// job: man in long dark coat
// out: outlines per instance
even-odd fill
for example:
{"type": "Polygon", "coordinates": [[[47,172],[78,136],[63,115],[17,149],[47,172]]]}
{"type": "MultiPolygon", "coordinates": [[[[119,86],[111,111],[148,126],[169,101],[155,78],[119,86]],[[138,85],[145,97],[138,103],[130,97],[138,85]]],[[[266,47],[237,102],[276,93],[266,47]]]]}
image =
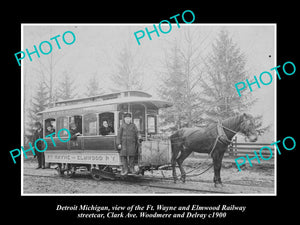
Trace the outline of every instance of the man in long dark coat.
{"type": "MultiPolygon", "coordinates": [[[[32,143],[34,144],[37,139],[42,138],[43,138],[43,131],[42,126],[40,122],[36,122],[35,125],[36,130],[35,131],[33,135],[33,139],[32,143]]],[[[45,159],[44,152],[40,152],[36,150],[35,152],[38,162],[38,167],[35,169],[43,168],[41,169],[45,169],[45,159]]],[[[38,141],[36,145],[36,147],[40,150],[44,149],[43,143],[44,142],[38,141]]]]}
{"type": "Polygon", "coordinates": [[[122,171],[121,175],[125,175],[129,172],[134,173],[134,159],[135,157],[138,153],[138,130],[136,126],[131,120],[131,114],[127,113],[124,116],[124,122],[121,126],[118,132],[117,139],[117,141],[118,149],[122,149],[120,151],[120,155],[122,166],[122,171]]]}

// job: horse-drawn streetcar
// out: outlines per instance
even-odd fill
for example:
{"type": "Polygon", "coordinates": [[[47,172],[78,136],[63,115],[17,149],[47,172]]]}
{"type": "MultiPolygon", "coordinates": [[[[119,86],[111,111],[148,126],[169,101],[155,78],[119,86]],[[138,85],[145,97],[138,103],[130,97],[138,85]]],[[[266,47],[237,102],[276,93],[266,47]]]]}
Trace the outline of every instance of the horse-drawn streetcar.
{"type": "Polygon", "coordinates": [[[130,113],[132,117],[132,121],[136,126],[142,140],[137,149],[138,153],[135,159],[135,164],[141,174],[148,169],[170,163],[171,157],[171,151],[169,140],[163,140],[159,138],[154,138],[158,132],[157,123],[157,117],[159,109],[172,106],[170,102],[164,101],[153,97],[148,93],[140,91],[124,91],[114,93],[85,98],[75,99],[56,102],[53,107],[38,113],[42,115],[43,123],[43,135],[48,144],[48,148],[45,152],[45,163],[56,164],[60,174],[65,176],[70,177],[79,169],[85,168],[89,171],[94,179],[98,180],[104,178],[113,178],[120,174],[121,165],[119,152],[116,142],[118,131],[123,122],[124,113],[130,113]],[[65,140],[69,138],[68,133],[63,130],[58,134],[62,128],[68,129],[72,135],[71,141],[66,142],[58,141],[58,138],[65,140]],[[46,136],[55,132],[56,135],[46,136]],[[53,146],[53,140],[57,146],[53,146]]]}
{"type": "Polygon", "coordinates": [[[186,173],[181,163],[193,152],[207,153],[212,157],[214,172],[213,180],[216,187],[222,185],[220,173],[223,156],[234,136],[238,133],[245,135],[252,143],[257,140],[256,122],[253,116],[245,113],[236,115],[219,122],[212,122],[206,127],[182,128],[174,132],[170,137],[163,139],[158,135],[157,118],[159,109],[172,106],[172,103],[154,98],[150,94],[140,91],[126,91],[85,98],[56,102],[55,106],[39,113],[43,117],[44,138],[47,142],[48,148],[45,154],[45,162],[52,164],[56,164],[59,174],[70,177],[79,169],[85,168],[97,181],[103,178],[113,179],[122,175],[121,168],[126,167],[121,162],[122,157],[118,149],[118,139],[117,132],[123,127],[121,123],[127,123],[124,117],[130,114],[142,141],[136,145],[135,158],[129,162],[136,164],[137,172],[143,175],[145,170],[156,168],[162,168],[166,165],[172,165],[172,173],[175,183],[177,178],[175,167],[177,163],[181,172],[180,179],[185,182],[186,173]],[[70,131],[71,137],[66,130],[70,131]]]}

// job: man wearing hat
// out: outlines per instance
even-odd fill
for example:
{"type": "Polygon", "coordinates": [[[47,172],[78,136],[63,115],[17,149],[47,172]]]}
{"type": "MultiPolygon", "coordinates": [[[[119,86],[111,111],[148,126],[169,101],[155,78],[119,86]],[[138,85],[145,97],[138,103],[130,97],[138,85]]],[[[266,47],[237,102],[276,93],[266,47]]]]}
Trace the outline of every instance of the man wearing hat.
{"type": "MultiPolygon", "coordinates": [[[[40,122],[36,122],[34,126],[35,126],[35,131],[33,135],[33,141],[31,142],[35,143],[35,141],[41,138],[43,138],[43,131],[42,126],[40,122]]],[[[38,161],[38,167],[35,169],[41,169],[39,168],[45,169],[45,159],[44,152],[35,151],[36,156],[38,161]]],[[[40,141],[38,142],[37,142],[36,146],[39,150],[44,149],[43,144],[44,143],[40,141]]]]}
{"type": "Polygon", "coordinates": [[[120,154],[122,166],[122,171],[121,175],[127,175],[129,172],[134,173],[134,159],[135,157],[138,153],[138,130],[136,126],[132,121],[130,113],[125,113],[124,116],[124,122],[121,126],[118,132],[117,139],[117,146],[119,150],[120,148],[120,154]]]}

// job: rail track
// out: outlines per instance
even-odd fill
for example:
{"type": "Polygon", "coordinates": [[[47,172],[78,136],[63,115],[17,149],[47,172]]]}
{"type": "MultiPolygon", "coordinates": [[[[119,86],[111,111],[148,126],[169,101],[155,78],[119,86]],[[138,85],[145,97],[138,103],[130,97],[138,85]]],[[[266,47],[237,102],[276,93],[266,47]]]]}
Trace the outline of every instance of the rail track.
{"type": "MultiPolygon", "coordinates": [[[[105,182],[120,182],[124,184],[128,183],[140,186],[148,187],[153,188],[157,188],[165,190],[181,190],[184,194],[184,192],[205,193],[227,194],[231,194],[234,192],[230,192],[219,190],[210,190],[194,188],[187,187],[173,186],[175,185],[171,182],[166,183],[168,182],[163,181],[158,184],[154,184],[150,182],[152,182],[159,179],[152,179],[149,177],[145,177],[147,178],[139,178],[136,180],[130,178],[128,179],[117,179],[113,181],[106,180],[108,181],[105,182]]],[[[26,176],[37,177],[42,177],[54,179],[66,179],[70,180],[74,179],[79,180],[84,180],[87,178],[85,177],[79,176],[72,178],[66,178],[58,176],[52,176],[32,174],[26,174],[28,173],[22,175],[26,176]]],[[[162,193],[165,191],[159,191],[162,193]]],[[[97,182],[102,182],[100,181],[94,181],[97,182]]]]}
{"type": "MultiPolygon", "coordinates": [[[[186,183],[178,182],[175,185],[171,178],[156,177],[146,176],[130,176],[123,178],[117,177],[114,181],[108,180],[103,181],[106,182],[114,182],[117,184],[133,184],[138,186],[145,187],[153,188],[160,191],[154,193],[172,193],[172,191],[179,192],[183,194],[187,193],[210,194],[235,194],[240,193],[232,190],[243,190],[248,188],[253,188],[253,185],[237,183],[235,182],[223,182],[225,188],[214,188],[212,181],[200,180],[192,180],[190,179],[186,180],[186,183]]],[[[80,180],[85,180],[89,177],[87,173],[81,173],[75,174],[73,178],[65,178],[55,174],[51,175],[45,175],[25,173],[23,175],[25,176],[50,178],[51,179],[80,180]]],[[[261,189],[268,188],[267,186],[257,186],[256,189],[261,189]]],[[[98,182],[103,182],[102,180],[98,182]]]]}

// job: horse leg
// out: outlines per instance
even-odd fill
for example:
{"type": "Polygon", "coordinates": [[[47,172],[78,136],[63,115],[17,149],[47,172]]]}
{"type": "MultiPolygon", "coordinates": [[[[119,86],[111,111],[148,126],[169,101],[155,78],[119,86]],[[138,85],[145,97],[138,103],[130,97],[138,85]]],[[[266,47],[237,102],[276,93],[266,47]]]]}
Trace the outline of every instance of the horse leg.
{"type": "Polygon", "coordinates": [[[178,155],[179,151],[179,148],[175,146],[172,149],[171,166],[172,164],[172,173],[174,182],[175,184],[177,180],[176,167],[175,169],[176,165],[176,159],[178,155]]]}
{"type": "Polygon", "coordinates": [[[184,169],[182,165],[183,162],[191,153],[192,152],[184,148],[183,150],[182,148],[181,154],[177,160],[177,164],[178,163],[181,174],[181,179],[184,184],[185,182],[186,174],[184,169]]]}
{"type": "Polygon", "coordinates": [[[222,160],[224,155],[224,151],[221,152],[216,149],[214,152],[212,158],[213,156],[214,173],[214,177],[213,179],[215,188],[216,187],[222,187],[223,185],[221,181],[220,171],[221,171],[222,160]]]}

